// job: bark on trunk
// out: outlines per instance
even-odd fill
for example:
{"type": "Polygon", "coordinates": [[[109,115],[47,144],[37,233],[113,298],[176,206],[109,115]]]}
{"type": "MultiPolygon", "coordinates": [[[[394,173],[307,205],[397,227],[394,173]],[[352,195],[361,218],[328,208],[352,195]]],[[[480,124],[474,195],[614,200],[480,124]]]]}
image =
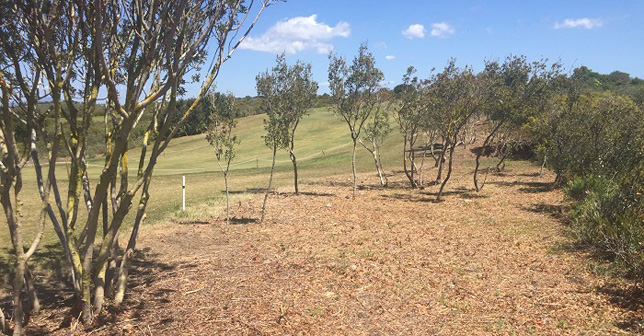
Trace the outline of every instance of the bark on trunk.
{"type": "Polygon", "coordinates": [[[372,155],[381,186],[385,186],[385,180],[384,182],[383,174],[379,160],[379,152],[377,148],[374,143],[374,149],[372,149],[366,146],[360,138],[359,140],[360,144],[372,155]]]}
{"type": "Polygon", "coordinates": [[[149,197],[149,187],[152,176],[150,175],[144,184],[133,228],[124,254],[118,269],[118,274],[116,278],[116,286],[114,298],[114,304],[119,305],[124,301],[124,294],[127,287],[127,282],[129,274],[129,265],[134,255],[139,229],[141,224],[145,217],[145,211],[149,197]]]}
{"type": "Polygon", "coordinates": [[[226,198],[226,220],[227,224],[230,224],[230,214],[229,197],[228,176],[227,170],[223,175],[224,175],[225,188],[226,198]]]}
{"type": "Polygon", "coordinates": [[[291,160],[293,164],[294,174],[294,186],[295,194],[298,195],[299,195],[298,181],[298,174],[296,158],[292,147],[289,151],[289,155],[291,160]]]}
{"type": "Polygon", "coordinates": [[[476,161],[474,175],[474,183],[476,191],[478,192],[483,188],[482,184],[479,188],[478,181],[478,173],[480,166],[480,158],[483,154],[489,144],[490,141],[500,128],[502,126],[503,122],[499,122],[492,130],[488,135],[482,145],[482,148],[476,156],[476,161]]]}
{"type": "Polygon", "coordinates": [[[544,154],[544,156],[541,166],[539,173],[539,176],[541,176],[545,167],[547,158],[547,155],[544,154]]]}
{"type": "Polygon", "coordinates": [[[438,157],[438,171],[437,176],[435,181],[437,184],[441,182],[442,178],[442,173],[444,165],[445,157],[445,150],[446,152],[448,142],[447,141],[443,143],[443,148],[439,156],[438,157]]]}
{"type": "Polygon", "coordinates": [[[450,145],[450,150],[448,164],[448,169],[447,174],[445,178],[442,183],[437,196],[437,201],[440,202],[441,200],[443,191],[446,184],[449,180],[451,176],[453,165],[453,154],[456,146],[450,145]]]}
{"type": "Polygon", "coordinates": [[[356,160],[356,150],[357,140],[353,139],[352,160],[353,181],[353,191],[352,196],[355,200],[355,198],[357,194],[357,181],[356,160]]]}
{"type": "Polygon", "coordinates": [[[8,335],[9,333],[9,329],[7,324],[6,321],[4,313],[0,307],[0,333],[2,333],[8,335]]]}
{"type": "Polygon", "coordinates": [[[268,187],[267,188],[263,202],[260,223],[263,223],[265,218],[266,208],[268,197],[272,187],[272,183],[274,170],[276,159],[277,146],[275,145],[274,144],[273,151],[273,155],[271,168],[268,187]]]}

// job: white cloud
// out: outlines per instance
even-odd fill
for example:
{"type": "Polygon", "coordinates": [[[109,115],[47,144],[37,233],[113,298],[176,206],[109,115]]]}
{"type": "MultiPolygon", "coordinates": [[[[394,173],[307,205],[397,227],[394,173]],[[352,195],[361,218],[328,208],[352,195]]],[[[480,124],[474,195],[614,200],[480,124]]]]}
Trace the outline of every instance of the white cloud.
{"type": "Polygon", "coordinates": [[[402,33],[405,37],[409,39],[418,38],[424,38],[426,32],[425,27],[421,24],[411,24],[406,30],[402,31],[402,33]]]}
{"type": "Polygon", "coordinates": [[[455,28],[446,22],[439,22],[441,23],[436,23],[432,24],[432,29],[430,33],[433,37],[445,38],[455,33],[455,28]]]}
{"type": "Polygon", "coordinates": [[[385,41],[380,41],[375,44],[375,47],[381,49],[387,49],[388,47],[388,46],[385,41]]]}
{"type": "Polygon", "coordinates": [[[578,19],[566,19],[562,22],[557,22],[553,25],[555,29],[570,28],[580,28],[591,29],[596,27],[600,27],[604,24],[601,19],[580,18],[578,19]]]}
{"type": "Polygon", "coordinates": [[[384,59],[391,60],[392,60],[396,58],[394,55],[388,55],[384,57],[386,58],[384,59]]]}
{"type": "Polygon", "coordinates": [[[327,42],[336,37],[348,37],[351,32],[348,22],[340,22],[333,27],[321,22],[317,22],[317,15],[312,15],[308,17],[296,17],[278,22],[270,28],[263,35],[256,37],[249,36],[240,46],[240,48],[274,53],[286,52],[288,54],[294,54],[301,51],[308,50],[315,50],[319,53],[324,54],[333,50],[333,46],[327,42]]]}

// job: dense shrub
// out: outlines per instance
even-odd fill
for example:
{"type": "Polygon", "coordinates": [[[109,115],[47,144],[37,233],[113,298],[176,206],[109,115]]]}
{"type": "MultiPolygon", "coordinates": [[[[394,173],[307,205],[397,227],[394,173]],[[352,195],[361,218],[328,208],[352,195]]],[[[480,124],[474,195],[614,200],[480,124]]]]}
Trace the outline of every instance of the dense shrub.
{"type": "Polygon", "coordinates": [[[581,242],[590,244],[609,257],[623,265],[625,269],[640,277],[644,276],[644,214],[642,206],[643,198],[641,193],[636,192],[632,185],[618,183],[607,178],[588,176],[590,177],[578,177],[572,180],[566,188],[567,193],[575,200],[570,216],[575,234],[581,242]]]}

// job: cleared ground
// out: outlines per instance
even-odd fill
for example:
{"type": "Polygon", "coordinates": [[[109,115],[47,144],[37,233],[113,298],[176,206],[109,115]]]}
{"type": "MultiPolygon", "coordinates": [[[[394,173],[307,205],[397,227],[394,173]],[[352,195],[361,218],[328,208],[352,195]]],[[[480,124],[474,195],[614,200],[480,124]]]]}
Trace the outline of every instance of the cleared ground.
{"type": "MultiPolygon", "coordinates": [[[[302,162],[302,196],[293,196],[288,161],[279,166],[277,192],[270,196],[266,223],[258,224],[261,202],[261,189],[267,178],[265,168],[241,168],[233,176],[234,201],[232,208],[234,225],[224,224],[220,176],[213,171],[189,174],[189,211],[177,212],[180,174],[161,173],[151,217],[140,236],[140,248],[124,307],[108,307],[93,335],[273,335],[590,335],[627,334],[641,331],[639,323],[644,317],[640,291],[634,284],[605,275],[606,269],[583,251],[572,246],[564,221],[565,201],[560,191],[551,189],[552,174],[538,175],[539,167],[527,162],[510,161],[504,173],[488,175],[488,182],[480,194],[473,191],[471,147],[458,149],[455,171],[442,203],[433,202],[438,186],[411,191],[401,172],[391,172],[389,188],[379,188],[373,173],[361,173],[359,197],[351,199],[351,179],[347,140],[343,125],[321,110],[319,120],[331,137],[337,132],[337,153],[325,149],[325,154],[302,162]]],[[[59,327],[68,311],[65,295],[52,297],[44,313],[31,319],[30,330],[35,334],[88,334],[78,326],[59,327]]],[[[206,144],[202,137],[180,138],[168,152],[177,166],[203,168],[187,159],[203,156],[203,163],[215,166],[208,146],[189,155],[190,149],[206,144]]],[[[399,166],[396,133],[388,140],[386,170],[399,166]]],[[[369,158],[362,149],[361,170],[371,170],[369,158]]],[[[261,127],[261,118],[246,120],[250,131],[261,127]]],[[[309,142],[311,152],[327,145],[320,140],[309,142]]],[[[162,161],[160,168],[173,169],[171,161],[162,161]]],[[[426,176],[433,179],[436,169],[426,169],[426,176]]],[[[245,160],[240,151],[239,163],[245,160]]]]}

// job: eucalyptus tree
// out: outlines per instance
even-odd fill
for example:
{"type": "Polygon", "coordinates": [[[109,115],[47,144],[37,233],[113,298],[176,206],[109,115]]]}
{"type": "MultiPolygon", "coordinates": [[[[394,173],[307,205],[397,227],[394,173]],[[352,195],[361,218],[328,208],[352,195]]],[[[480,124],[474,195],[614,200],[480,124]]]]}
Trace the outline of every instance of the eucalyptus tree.
{"type": "Polygon", "coordinates": [[[229,225],[230,221],[230,207],[229,198],[228,175],[230,165],[235,156],[235,145],[240,143],[236,135],[233,135],[233,130],[236,125],[236,118],[238,114],[235,108],[235,97],[231,94],[225,94],[211,93],[206,96],[205,101],[211,111],[208,129],[207,128],[206,138],[214,150],[218,165],[223,174],[225,186],[226,202],[226,220],[229,225]]]}
{"type": "Polygon", "coordinates": [[[349,67],[345,59],[332,53],[328,56],[330,61],[328,72],[329,84],[335,113],[347,123],[353,144],[352,151],[353,189],[353,198],[357,193],[356,150],[357,144],[364,126],[372,112],[378,108],[377,92],[384,77],[383,73],[375,66],[375,59],[368,49],[366,44],[361,44],[358,53],[354,58],[352,63],[349,67]]]}
{"type": "Polygon", "coordinates": [[[398,94],[399,100],[399,104],[396,113],[396,120],[399,126],[400,133],[403,137],[403,168],[412,188],[417,188],[416,178],[414,176],[415,159],[414,146],[421,133],[423,126],[424,109],[422,88],[418,77],[412,75],[416,72],[415,68],[410,66],[405,74],[398,94]]]}
{"type": "Polygon", "coordinates": [[[392,103],[392,99],[388,90],[381,89],[376,95],[378,102],[370,119],[370,120],[365,127],[365,139],[368,140],[368,145],[363,142],[361,138],[359,139],[359,143],[372,155],[381,186],[385,186],[388,182],[382,166],[381,151],[381,147],[385,139],[391,131],[391,126],[389,120],[390,111],[392,103]]]}
{"type": "Polygon", "coordinates": [[[317,94],[319,85],[312,78],[311,64],[298,61],[292,66],[287,65],[284,53],[276,57],[276,65],[269,71],[261,73],[256,76],[256,87],[258,95],[262,97],[262,109],[267,115],[264,124],[266,130],[265,143],[273,152],[272,162],[268,188],[264,198],[261,222],[264,218],[267,199],[271,188],[277,150],[286,149],[293,164],[294,174],[294,192],[299,195],[297,162],[294,150],[295,138],[295,133],[300,122],[312,107],[317,94]]]}
{"type": "Polygon", "coordinates": [[[444,151],[448,151],[448,163],[446,176],[442,180],[436,201],[441,201],[444,188],[451,176],[453,169],[453,155],[461,132],[480,107],[482,102],[481,87],[477,78],[470,67],[458,68],[453,58],[441,73],[433,75],[429,80],[429,89],[433,98],[431,103],[434,111],[432,115],[433,123],[441,134],[445,142],[444,151]]]}
{"type": "MultiPolygon", "coordinates": [[[[25,246],[27,242],[24,233],[24,220],[23,199],[21,193],[23,185],[23,169],[36,149],[35,136],[37,127],[41,126],[36,117],[36,104],[39,98],[39,83],[42,73],[37,69],[32,67],[30,50],[23,51],[24,45],[9,43],[7,29],[0,29],[0,100],[0,200],[8,227],[14,255],[12,290],[14,327],[13,335],[24,335],[25,316],[38,313],[40,306],[34,284],[34,280],[27,262],[36,250],[43,236],[46,212],[44,206],[40,214],[36,236],[25,250],[25,246]],[[29,299],[27,307],[23,306],[23,291],[29,299]],[[25,63],[29,63],[28,68],[21,68],[25,63]],[[19,128],[26,128],[22,133],[19,128]]],[[[4,318],[4,314],[0,310],[0,332],[9,333],[9,327],[4,318]]]]}
{"type": "Polygon", "coordinates": [[[22,27],[21,36],[35,53],[37,66],[42,71],[50,93],[53,118],[57,126],[53,139],[49,139],[50,156],[54,156],[57,141],[61,142],[70,159],[66,202],[61,194],[55,171],[50,169],[52,190],[58,213],[48,212],[52,221],[62,223],[61,242],[69,255],[75,297],[74,316],[80,315],[85,324],[91,324],[95,315],[101,312],[106,292],[113,296],[116,304],[122,303],[128,278],[128,267],[134,251],[140,225],[145,215],[154,168],[159,157],[212,84],[220,70],[252,28],[270,0],[254,1],[199,0],[175,2],[117,1],[113,0],[58,2],[33,0],[15,3],[12,15],[22,27]],[[106,92],[105,127],[105,159],[97,180],[92,182],[87,171],[87,140],[99,94],[103,88],[106,92]],[[128,163],[130,135],[145,114],[151,115],[142,143],[142,149],[136,172],[130,177],[128,163]],[[178,97],[185,93],[186,76],[199,81],[199,74],[206,74],[195,100],[177,121],[173,121],[178,97]],[[118,237],[122,232],[122,224],[138,194],[135,219],[123,258],[118,258],[118,237]],[[79,210],[81,202],[88,215],[81,217],[79,210]],[[97,234],[102,213],[102,236],[97,234]]]}
{"type": "MultiPolygon", "coordinates": [[[[486,61],[485,69],[480,76],[486,87],[486,102],[484,111],[486,120],[489,125],[489,129],[480,151],[477,152],[474,176],[474,185],[478,192],[484,185],[479,185],[478,176],[481,155],[489,155],[488,150],[494,138],[500,133],[505,133],[500,137],[504,140],[497,147],[503,149],[506,145],[510,134],[514,133],[532,117],[539,113],[552,97],[554,80],[559,74],[561,66],[557,63],[548,66],[546,59],[529,63],[525,56],[508,56],[501,65],[496,61],[486,61]]],[[[507,154],[507,148],[499,163],[500,166],[507,154]]]]}
{"type": "MultiPolygon", "coordinates": [[[[38,313],[40,305],[36,292],[34,277],[27,262],[36,251],[42,238],[47,215],[53,213],[48,200],[55,169],[60,137],[55,136],[49,147],[50,151],[49,170],[46,178],[43,177],[37,143],[39,138],[45,134],[44,119],[51,116],[52,109],[43,110],[38,108],[39,101],[47,96],[53,97],[61,92],[42,87],[45,69],[38,64],[43,51],[29,41],[34,37],[29,31],[29,20],[23,16],[17,16],[29,5],[21,2],[12,2],[0,7],[0,16],[3,20],[0,29],[0,199],[8,226],[15,256],[12,283],[14,335],[26,334],[25,317],[38,313]],[[23,208],[24,201],[21,194],[23,183],[22,173],[25,166],[30,159],[36,172],[36,181],[41,202],[36,236],[27,249],[24,234],[25,214],[23,208]],[[23,290],[28,298],[28,306],[23,305],[23,290]]],[[[55,29],[60,35],[69,30],[69,26],[63,24],[69,12],[61,11],[56,15],[40,17],[41,23],[44,29],[39,32],[45,36],[55,29]]],[[[9,333],[9,327],[4,319],[4,315],[1,311],[0,326],[2,332],[9,333]]],[[[56,117],[54,134],[58,134],[60,130],[58,120],[56,117]]],[[[56,232],[61,236],[60,226],[54,221],[56,232]]],[[[70,58],[64,57],[60,62],[70,62],[70,58]]]]}

